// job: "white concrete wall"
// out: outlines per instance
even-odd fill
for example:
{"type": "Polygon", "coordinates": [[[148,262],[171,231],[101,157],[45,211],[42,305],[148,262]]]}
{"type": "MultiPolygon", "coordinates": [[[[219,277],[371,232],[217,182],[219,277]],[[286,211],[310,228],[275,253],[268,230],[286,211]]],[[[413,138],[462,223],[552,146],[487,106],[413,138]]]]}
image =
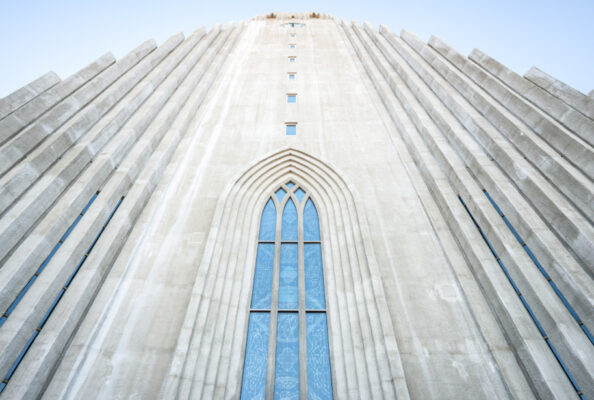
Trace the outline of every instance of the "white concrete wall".
{"type": "Polygon", "coordinates": [[[574,398],[576,393],[458,198],[463,197],[586,396],[594,396],[594,346],[481,191],[487,189],[589,329],[594,329],[594,263],[592,122],[588,101],[545,75],[530,73],[525,80],[476,50],[469,60],[435,37],[425,44],[406,31],[399,37],[387,30],[336,21],[330,17],[277,13],[277,19],[259,17],[242,24],[197,31],[185,40],[180,34],[158,47],[149,41],[116,63],[108,55],[62,83],[50,75],[0,104],[0,238],[0,307],[6,310],[96,191],[97,198],[0,329],[0,375],[4,376],[41,322],[40,331],[0,398],[73,398],[238,397],[258,219],[266,193],[289,177],[300,179],[320,202],[329,318],[334,389],[337,398],[574,398]],[[46,323],[43,317],[80,260],[89,254],[46,323]],[[246,171],[272,174],[261,182],[245,180],[246,171]],[[298,122],[297,136],[285,136],[285,122],[298,122]],[[285,22],[304,22],[305,28],[283,28],[285,22]],[[297,104],[286,104],[286,93],[297,93],[297,104]],[[101,229],[122,197],[114,217],[101,229]],[[297,72],[297,80],[289,80],[286,72],[297,72]],[[88,249],[98,233],[102,233],[90,253],[88,249]]]}

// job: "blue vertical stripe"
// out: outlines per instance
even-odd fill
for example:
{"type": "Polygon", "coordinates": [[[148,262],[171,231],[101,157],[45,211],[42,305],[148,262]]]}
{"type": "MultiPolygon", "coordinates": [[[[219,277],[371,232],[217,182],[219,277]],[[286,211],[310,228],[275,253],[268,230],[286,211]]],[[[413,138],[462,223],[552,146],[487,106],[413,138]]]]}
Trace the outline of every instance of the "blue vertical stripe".
{"type": "Polygon", "coordinates": [[[278,307],[280,309],[298,309],[298,245],[291,243],[283,243],[281,246],[281,254],[280,265],[279,284],[278,307]]]}
{"type": "Polygon", "coordinates": [[[241,397],[242,400],[265,400],[266,384],[267,361],[270,321],[270,313],[266,312],[251,312],[249,320],[248,333],[243,373],[241,397]]]}
{"type": "Polygon", "coordinates": [[[295,400],[299,400],[299,318],[297,312],[279,312],[278,316],[277,325],[276,359],[275,368],[274,399],[295,400]]]}
{"type": "Polygon", "coordinates": [[[287,202],[283,211],[282,222],[282,230],[281,237],[282,241],[298,241],[298,225],[297,210],[291,198],[287,202]]]}
{"type": "Polygon", "coordinates": [[[259,237],[259,241],[275,241],[276,221],[276,209],[273,200],[269,199],[264,208],[261,218],[259,237]]]}
{"type": "Polygon", "coordinates": [[[258,247],[252,295],[251,308],[254,309],[271,309],[271,296],[274,261],[274,249],[275,245],[272,243],[260,243],[258,247]]]}
{"type": "Polygon", "coordinates": [[[323,399],[328,400],[333,398],[332,393],[332,385],[330,364],[329,345],[327,331],[326,313],[306,313],[306,320],[307,365],[308,389],[308,399],[313,400],[319,400],[323,399]]]}
{"type": "Polygon", "coordinates": [[[317,243],[306,243],[304,247],[305,288],[305,295],[306,309],[321,310],[325,309],[325,304],[324,283],[321,250],[321,245],[317,243]]]}

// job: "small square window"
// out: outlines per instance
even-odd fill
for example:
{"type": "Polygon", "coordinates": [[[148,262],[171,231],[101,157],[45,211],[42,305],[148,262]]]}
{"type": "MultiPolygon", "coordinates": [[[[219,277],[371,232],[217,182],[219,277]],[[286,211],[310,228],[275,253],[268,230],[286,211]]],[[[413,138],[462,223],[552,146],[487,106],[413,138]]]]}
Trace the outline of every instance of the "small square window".
{"type": "Polygon", "coordinates": [[[296,103],[296,96],[298,95],[294,94],[287,94],[287,103],[296,103]]]}
{"type": "Polygon", "coordinates": [[[293,63],[294,62],[296,61],[296,57],[292,56],[293,57],[289,57],[289,62],[293,63]]]}
{"type": "Polygon", "coordinates": [[[286,135],[295,135],[297,134],[296,129],[296,124],[294,123],[290,123],[286,124],[286,135]]]}
{"type": "Polygon", "coordinates": [[[296,74],[294,73],[289,73],[288,75],[288,79],[292,80],[296,79],[296,74]]]}
{"type": "Polygon", "coordinates": [[[295,49],[296,47],[296,45],[294,44],[289,44],[289,48],[291,49],[295,49]]]}

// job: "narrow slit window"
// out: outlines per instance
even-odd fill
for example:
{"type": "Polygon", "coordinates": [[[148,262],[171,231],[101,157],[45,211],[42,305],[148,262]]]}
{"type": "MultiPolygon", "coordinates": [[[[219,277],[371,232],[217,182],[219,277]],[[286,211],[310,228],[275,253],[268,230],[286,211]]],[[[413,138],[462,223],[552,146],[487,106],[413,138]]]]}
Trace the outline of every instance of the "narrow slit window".
{"type": "Polygon", "coordinates": [[[305,190],[290,180],[271,194],[262,212],[248,325],[241,391],[241,399],[287,398],[332,399],[333,395],[323,270],[322,244],[320,240],[319,219],[315,205],[305,190]]]}
{"type": "Polygon", "coordinates": [[[287,103],[296,103],[297,94],[287,94],[287,103]]]}
{"type": "Polygon", "coordinates": [[[296,135],[297,133],[297,125],[295,124],[286,124],[286,135],[296,135]]]}

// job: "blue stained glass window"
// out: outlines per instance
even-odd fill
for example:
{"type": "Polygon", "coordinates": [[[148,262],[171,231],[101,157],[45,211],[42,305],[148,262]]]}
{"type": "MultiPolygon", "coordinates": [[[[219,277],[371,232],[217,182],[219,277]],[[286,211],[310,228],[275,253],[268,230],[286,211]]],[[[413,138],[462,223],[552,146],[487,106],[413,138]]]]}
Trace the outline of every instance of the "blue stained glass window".
{"type": "Polygon", "coordinates": [[[309,243],[304,245],[305,271],[305,291],[306,309],[321,310],[325,309],[325,305],[324,284],[321,251],[321,245],[317,243],[309,243]]]}
{"type": "MultiPolygon", "coordinates": [[[[274,389],[274,399],[299,399],[301,387],[299,372],[307,363],[307,387],[308,399],[333,399],[328,337],[323,269],[318,214],[312,200],[308,198],[304,207],[298,210],[293,200],[289,197],[283,210],[277,209],[271,197],[262,211],[254,277],[241,394],[241,399],[265,399],[267,387],[272,384],[274,389]],[[281,242],[275,242],[277,216],[281,218],[281,242]],[[273,382],[269,382],[267,372],[269,356],[274,358],[270,373],[273,382]],[[299,220],[302,221],[304,242],[298,242],[299,220]],[[277,324],[276,338],[270,338],[270,324],[277,324]],[[304,292],[299,292],[300,274],[304,277],[304,292]],[[305,326],[299,331],[300,315],[305,317],[305,326]],[[306,350],[306,357],[300,358],[300,343],[306,350]],[[278,278],[278,291],[273,295],[274,280],[278,278]],[[269,339],[276,340],[275,346],[271,346],[269,339]],[[277,304],[272,304],[272,298],[278,299],[277,304]],[[275,257],[276,251],[280,252],[280,258],[275,257]]],[[[290,181],[285,186],[293,192],[300,205],[307,196],[305,191],[290,181]]],[[[280,202],[287,197],[287,190],[280,188],[274,193],[280,202]]]]}
{"type": "Polygon", "coordinates": [[[260,243],[258,247],[254,280],[252,295],[251,308],[254,309],[271,309],[271,295],[274,261],[274,249],[275,245],[272,243],[260,243]]]}
{"type": "Polygon", "coordinates": [[[285,312],[279,312],[277,326],[277,336],[274,391],[274,399],[299,399],[299,322],[298,313],[294,312],[289,313],[285,312]]]}
{"type": "Polygon", "coordinates": [[[290,95],[287,95],[287,103],[296,103],[296,95],[292,94],[288,94],[290,95]]]}
{"type": "Polygon", "coordinates": [[[275,193],[280,203],[284,197],[286,193],[282,188],[280,189],[278,189],[275,193]]]}
{"type": "Polygon", "coordinates": [[[296,125],[292,124],[287,124],[286,127],[286,135],[295,135],[297,134],[296,129],[296,125]]]}
{"type": "Polygon", "coordinates": [[[270,313],[266,312],[251,312],[249,320],[248,334],[242,384],[241,399],[251,400],[252,399],[265,399],[266,381],[267,361],[270,320],[270,313]]]}
{"type": "Polygon", "coordinates": [[[319,225],[319,221],[317,212],[315,207],[311,199],[307,200],[303,213],[303,223],[304,241],[320,241],[319,225]]]}
{"type": "Polygon", "coordinates": [[[281,309],[298,309],[298,245],[293,243],[282,243],[281,248],[280,270],[279,277],[279,285],[278,308],[281,309]]]}
{"type": "Polygon", "coordinates": [[[276,221],[276,209],[273,200],[269,199],[265,206],[262,214],[260,227],[259,238],[260,241],[275,241],[276,221]]]}
{"type": "Polygon", "coordinates": [[[306,313],[306,320],[307,373],[308,383],[308,399],[316,400],[321,399],[333,399],[332,388],[328,339],[326,313],[306,313]]]}
{"type": "Polygon", "coordinates": [[[295,192],[296,197],[297,197],[299,201],[300,203],[305,195],[305,192],[300,188],[298,188],[295,192]]]}
{"type": "Polygon", "coordinates": [[[290,198],[286,204],[283,212],[282,221],[282,232],[281,237],[282,241],[297,241],[298,237],[298,226],[297,211],[293,202],[290,198]]]}

